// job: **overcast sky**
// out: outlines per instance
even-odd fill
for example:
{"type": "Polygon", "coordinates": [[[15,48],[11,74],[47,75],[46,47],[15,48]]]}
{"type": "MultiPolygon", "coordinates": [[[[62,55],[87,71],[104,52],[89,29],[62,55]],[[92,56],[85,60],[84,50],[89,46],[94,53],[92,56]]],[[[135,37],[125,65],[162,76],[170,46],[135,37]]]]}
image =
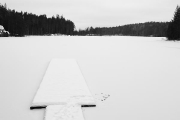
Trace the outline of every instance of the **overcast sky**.
{"type": "Polygon", "coordinates": [[[17,11],[30,12],[38,15],[42,14],[46,14],[48,18],[49,17],[56,16],[56,14],[63,15],[65,18],[70,20],[74,22],[77,29],[83,29],[90,26],[97,27],[106,27],[123,25],[125,24],[138,23],[150,21],[169,21],[172,19],[175,9],[177,5],[180,5],[180,0],[1,0],[0,4],[2,4],[6,3],[8,8],[13,9],[17,11]]]}

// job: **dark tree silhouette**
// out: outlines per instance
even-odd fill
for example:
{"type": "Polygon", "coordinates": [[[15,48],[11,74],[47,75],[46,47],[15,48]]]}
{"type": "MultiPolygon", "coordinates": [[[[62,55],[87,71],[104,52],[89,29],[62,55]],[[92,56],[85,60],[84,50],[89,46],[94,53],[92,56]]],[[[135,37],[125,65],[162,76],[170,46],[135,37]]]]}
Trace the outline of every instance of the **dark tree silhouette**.
{"type": "Polygon", "coordinates": [[[173,20],[171,20],[171,22],[169,24],[167,32],[167,36],[168,40],[176,40],[180,41],[180,7],[178,6],[177,5],[174,15],[173,20]]]}
{"type": "Polygon", "coordinates": [[[12,36],[16,36],[33,35],[44,35],[57,34],[61,34],[72,35],[74,31],[75,27],[74,23],[72,21],[68,20],[67,20],[62,16],[56,15],[56,17],[47,18],[46,15],[40,15],[40,16],[30,13],[24,12],[18,12],[14,10],[7,9],[6,3],[4,6],[0,4],[0,25],[4,26],[4,28],[8,31],[9,31],[12,36]]]}

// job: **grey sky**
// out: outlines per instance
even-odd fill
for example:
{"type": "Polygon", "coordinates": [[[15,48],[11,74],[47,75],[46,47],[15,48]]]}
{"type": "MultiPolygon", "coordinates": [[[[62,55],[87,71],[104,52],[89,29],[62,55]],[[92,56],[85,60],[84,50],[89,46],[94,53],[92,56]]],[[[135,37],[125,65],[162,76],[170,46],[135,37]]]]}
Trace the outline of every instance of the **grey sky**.
{"type": "Polygon", "coordinates": [[[62,15],[67,19],[68,19],[72,20],[75,24],[77,29],[81,28],[82,29],[83,29],[90,26],[97,27],[104,27],[117,26],[127,24],[144,22],[151,21],[169,21],[173,18],[173,14],[177,5],[180,5],[180,0],[1,0],[0,4],[2,4],[6,3],[8,8],[17,10],[18,11],[29,12],[40,15],[41,14],[45,14],[49,17],[56,16],[56,14],[62,15]]]}

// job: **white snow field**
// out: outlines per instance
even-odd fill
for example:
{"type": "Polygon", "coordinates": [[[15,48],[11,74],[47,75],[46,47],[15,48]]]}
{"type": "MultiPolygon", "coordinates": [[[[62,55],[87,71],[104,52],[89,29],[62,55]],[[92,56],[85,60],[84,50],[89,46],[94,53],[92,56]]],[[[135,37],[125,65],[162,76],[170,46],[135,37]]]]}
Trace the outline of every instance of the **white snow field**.
{"type": "Polygon", "coordinates": [[[173,42],[165,41],[164,38],[152,37],[131,37],[117,36],[111,37],[107,36],[99,37],[95,37],[61,36],[33,36],[29,37],[16,37],[0,38],[0,96],[0,120],[44,120],[45,109],[40,109],[30,110],[29,108],[37,91],[49,64],[52,58],[67,59],[76,59],[81,71],[92,94],[96,101],[96,107],[82,107],[85,120],[180,120],[180,49],[180,42],[173,42]]]}

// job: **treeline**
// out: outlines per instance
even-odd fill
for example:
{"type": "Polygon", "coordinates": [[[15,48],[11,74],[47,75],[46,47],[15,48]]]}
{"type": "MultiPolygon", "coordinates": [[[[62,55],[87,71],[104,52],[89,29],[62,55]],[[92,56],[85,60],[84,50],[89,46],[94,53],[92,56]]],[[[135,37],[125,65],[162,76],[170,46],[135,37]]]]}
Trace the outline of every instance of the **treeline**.
{"type": "Polygon", "coordinates": [[[75,34],[78,35],[116,35],[133,36],[148,36],[161,37],[165,37],[169,22],[148,22],[144,23],[130,24],[121,26],[113,27],[101,27],[103,28],[97,27],[95,28],[91,27],[87,28],[84,30],[75,31],[75,34]]]}
{"type": "Polygon", "coordinates": [[[62,16],[56,15],[56,17],[47,18],[46,15],[41,15],[39,16],[31,13],[23,12],[18,12],[14,10],[7,9],[6,4],[4,6],[0,4],[0,25],[3,25],[5,29],[5,30],[9,31],[12,36],[16,36],[33,35],[40,35],[57,34],[61,34],[72,35],[74,31],[75,26],[73,22],[69,20],[67,20],[62,16]]]}
{"type": "Polygon", "coordinates": [[[167,32],[167,36],[168,40],[176,40],[180,41],[180,6],[177,6],[175,11],[174,16],[170,23],[169,24],[167,32]]]}

